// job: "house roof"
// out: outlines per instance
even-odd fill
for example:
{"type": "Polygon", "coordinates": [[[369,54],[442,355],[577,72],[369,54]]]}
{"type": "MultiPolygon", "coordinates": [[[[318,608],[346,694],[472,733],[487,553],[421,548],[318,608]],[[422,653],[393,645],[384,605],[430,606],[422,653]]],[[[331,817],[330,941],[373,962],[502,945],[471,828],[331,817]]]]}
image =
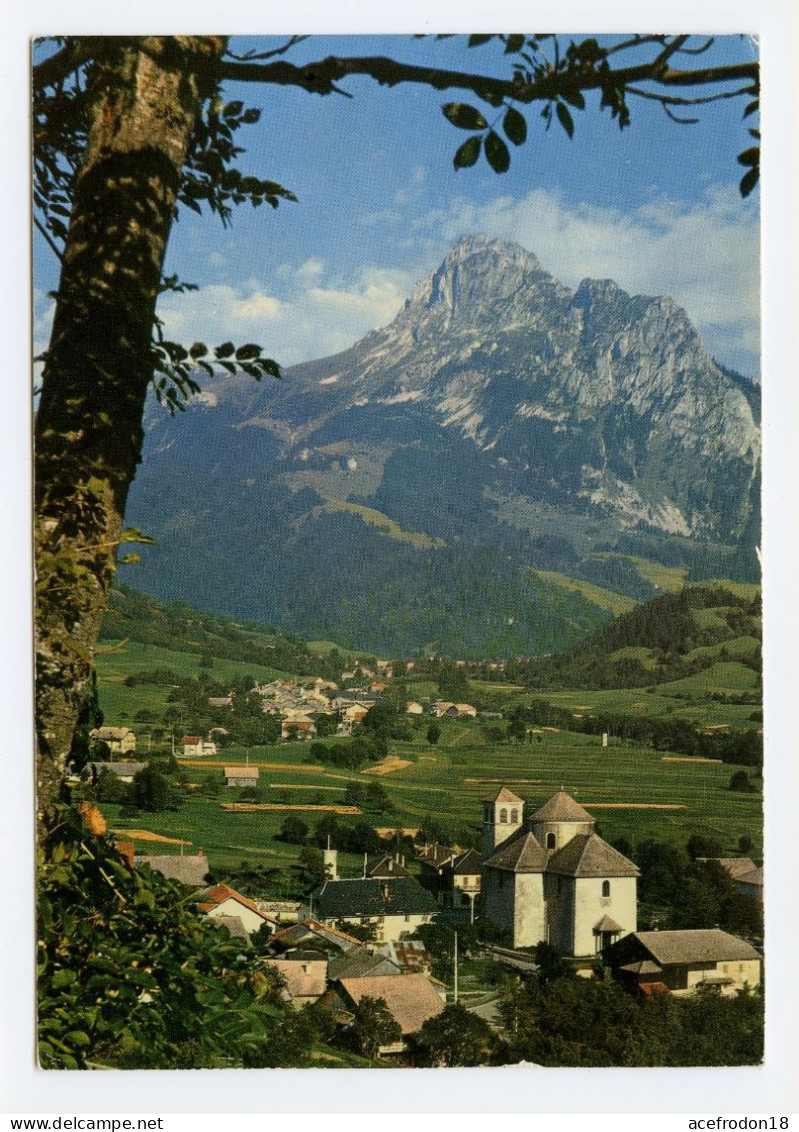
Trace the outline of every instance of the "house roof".
{"type": "Polygon", "coordinates": [[[531,821],[536,822],[543,822],[594,823],[595,819],[567,793],[563,790],[560,790],[537,810],[532,814],[531,821]]]}
{"type": "Polygon", "coordinates": [[[747,885],[763,887],[764,883],[764,875],[763,866],[754,868],[750,871],[739,874],[734,878],[738,883],[747,885]]]}
{"type": "Polygon", "coordinates": [[[90,733],[90,737],[94,739],[107,740],[107,739],[120,740],[131,734],[135,735],[131,728],[126,727],[102,726],[94,729],[90,733]]]}
{"type": "Polygon", "coordinates": [[[396,941],[389,941],[381,947],[381,952],[406,972],[428,973],[431,965],[431,958],[424,944],[420,940],[407,939],[396,941]]]}
{"type": "Polygon", "coordinates": [[[372,877],[411,877],[412,875],[409,870],[399,863],[392,855],[388,854],[381,859],[378,863],[368,870],[368,875],[372,877]]]}
{"type": "Polygon", "coordinates": [[[546,871],[559,875],[572,876],[578,878],[639,876],[639,870],[635,864],[600,838],[596,833],[576,835],[550,857],[546,871]]]}
{"type": "Polygon", "coordinates": [[[492,803],[499,802],[514,803],[519,805],[523,805],[523,799],[519,797],[503,785],[489,795],[482,799],[482,801],[492,803]]]}
{"type": "Polygon", "coordinates": [[[505,841],[494,854],[485,861],[486,866],[513,872],[542,873],[547,870],[549,858],[547,853],[529,830],[522,829],[505,841]]]}
{"type": "Polygon", "coordinates": [[[137,855],[135,863],[149,865],[153,870],[170,879],[176,879],[189,886],[202,887],[205,883],[205,878],[209,870],[208,858],[203,853],[187,856],[169,855],[147,856],[137,855]]]}
{"type": "Polygon", "coordinates": [[[316,920],[309,919],[290,925],[272,936],[271,943],[278,942],[282,944],[298,943],[310,936],[316,936],[326,940],[344,950],[348,950],[355,946],[360,946],[360,941],[354,937],[336,928],[325,925],[316,920]]]}
{"type": "Polygon", "coordinates": [[[635,932],[630,938],[641,944],[657,963],[662,965],[691,963],[696,962],[759,959],[759,954],[751,944],[720,929],[700,929],[698,930],[658,931],[635,932]]]}
{"type": "Polygon", "coordinates": [[[340,983],[348,998],[356,1005],[365,997],[383,999],[389,1011],[398,1023],[404,1037],[418,1032],[427,1020],[441,1013],[446,1006],[429,979],[423,974],[402,974],[397,976],[378,976],[342,979],[340,983]]]}
{"type": "Polygon", "coordinates": [[[356,915],[379,916],[385,915],[434,913],[439,910],[435,898],[413,878],[400,877],[396,878],[365,878],[326,880],[313,894],[314,906],[320,916],[326,919],[356,915]]]}
{"type": "Polygon", "coordinates": [[[274,919],[261,911],[255,903],[224,883],[219,883],[202,894],[202,901],[199,905],[203,911],[209,911],[229,900],[233,900],[252,911],[262,918],[265,922],[276,923],[274,919]]]}
{"type": "Polygon", "coordinates": [[[375,953],[362,946],[337,955],[329,960],[328,973],[329,981],[334,981],[345,978],[362,977],[370,975],[401,975],[401,968],[387,954],[375,953]]]}
{"type": "Polygon", "coordinates": [[[644,960],[623,965],[620,969],[638,975],[656,974],[662,975],[663,971],[660,965],[651,960],[644,960]]]}
{"type": "Polygon", "coordinates": [[[457,875],[480,874],[482,866],[482,859],[480,854],[474,849],[469,849],[456,859],[453,865],[453,872],[457,875]]]}
{"type": "Polygon", "coordinates": [[[259,778],[259,768],[256,766],[231,766],[224,768],[224,774],[226,778],[259,778]]]}
{"type": "Polygon", "coordinates": [[[182,737],[181,743],[184,745],[196,745],[202,742],[202,736],[187,736],[182,737]]]}
{"type": "Polygon", "coordinates": [[[98,777],[104,772],[110,773],[120,777],[134,775],[142,770],[146,769],[149,764],[145,762],[114,762],[108,761],[106,762],[92,762],[87,764],[87,768],[92,768],[98,777]]]}
{"type": "Polygon", "coordinates": [[[416,853],[416,859],[421,862],[436,868],[442,867],[453,859],[457,853],[456,849],[437,843],[426,844],[416,853]]]}
{"type": "Polygon", "coordinates": [[[701,857],[696,859],[703,863],[714,862],[722,866],[735,880],[742,874],[756,870],[755,862],[749,858],[713,858],[701,857]]]}
{"type": "Polygon", "coordinates": [[[246,929],[240,917],[231,915],[224,915],[212,919],[211,921],[214,926],[222,926],[226,927],[232,937],[243,940],[247,946],[251,946],[249,934],[246,929]]]}
{"type": "Polygon", "coordinates": [[[326,958],[309,960],[269,959],[266,964],[276,969],[281,975],[285,981],[285,990],[291,998],[311,997],[318,998],[325,992],[327,981],[327,970],[328,964],[326,958]]]}

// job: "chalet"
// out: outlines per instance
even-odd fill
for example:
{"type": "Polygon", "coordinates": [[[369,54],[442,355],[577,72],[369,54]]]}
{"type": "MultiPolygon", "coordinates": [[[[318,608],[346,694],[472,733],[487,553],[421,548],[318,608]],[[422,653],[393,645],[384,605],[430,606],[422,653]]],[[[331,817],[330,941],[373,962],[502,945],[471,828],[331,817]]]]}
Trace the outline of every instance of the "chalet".
{"type": "Polygon", "coordinates": [[[607,960],[619,978],[635,985],[644,993],[667,992],[678,995],[691,993],[702,987],[713,987],[723,994],[732,995],[746,987],[753,989],[761,984],[761,957],[752,945],[741,939],[718,929],[693,930],[633,932],[610,947],[606,954],[607,960]]]}
{"type": "Polygon", "coordinates": [[[106,743],[112,752],[123,754],[135,752],[136,746],[136,735],[131,729],[124,727],[103,726],[91,730],[89,736],[93,743],[106,743]]]}
{"type": "Polygon", "coordinates": [[[259,782],[259,770],[258,766],[252,766],[248,765],[244,766],[239,765],[237,766],[228,766],[224,768],[225,785],[229,787],[246,787],[248,786],[257,787],[259,782]]]}
{"type": "Polygon", "coordinates": [[[202,893],[199,905],[200,910],[209,918],[230,917],[238,917],[248,934],[256,932],[266,925],[273,931],[277,926],[277,921],[260,910],[256,903],[221,882],[202,893]]]}
{"type": "Polygon", "coordinates": [[[206,883],[206,877],[209,870],[208,857],[200,850],[194,855],[156,855],[150,856],[136,855],[135,860],[136,865],[147,865],[155,871],[167,878],[177,880],[191,887],[202,888],[206,883]]]}
{"type": "Polygon", "coordinates": [[[420,925],[431,922],[438,908],[434,898],[417,881],[410,877],[382,878],[365,877],[324,881],[310,896],[313,912],[321,922],[335,924],[340,921],[371,927],[378,942],[396,939],[412,934],[420,925]]]}

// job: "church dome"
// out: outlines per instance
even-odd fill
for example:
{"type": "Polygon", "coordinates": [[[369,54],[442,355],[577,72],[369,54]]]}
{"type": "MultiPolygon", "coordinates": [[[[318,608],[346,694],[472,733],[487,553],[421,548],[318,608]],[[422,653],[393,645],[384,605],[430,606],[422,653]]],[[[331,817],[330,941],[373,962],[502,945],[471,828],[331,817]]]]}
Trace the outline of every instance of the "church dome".
{"type": "Polygon", "coordinates": [[[530,820],[534,822],[542,822],[591,823],[595,823],[595,818],[582,807],[564,790],[560,790],[534,813],[530,820]]]}

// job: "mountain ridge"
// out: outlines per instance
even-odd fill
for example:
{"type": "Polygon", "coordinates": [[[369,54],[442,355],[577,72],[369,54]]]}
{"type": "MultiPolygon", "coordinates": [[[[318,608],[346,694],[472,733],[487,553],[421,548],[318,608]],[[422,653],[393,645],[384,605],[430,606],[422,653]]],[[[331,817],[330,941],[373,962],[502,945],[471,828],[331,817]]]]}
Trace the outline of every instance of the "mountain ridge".
{"type": "MultiPolygon", "coordinates": [[[[756,577],[753,547],[759,528],[760,439],[756,395],[713,361],[684,310],[669,297],[630,296],[611,280],[583,280],[574,291],[555,280],[532,253],[483,235],[459,239],[436,271],[418,284],[393,321],[336,355],[292,367],[281,382],[258,387],[238,377],[211,380],[178,421],[149,410],[144,465],[132,491],[128,519],[158,539],[143,565],[144,587],[166,597],[178,597],[176,566],[192,598],[233,614],[246,592],[244,614],[314,636],[340,637],[333,595],[323,593],[326,581],[357,592],[341,601],[342,613],[372,636],[362,647],[416,642],[418,649],[467,643],[454,622],[483,617],[484,632],[466,633],[472,649],[489,640],[514,652],[546,651],[573,638],[574,627],[543,598],[535,570],[558,571],[642,599],[658,591],[620,559],[631,554],[672,565],[675,555],[689,576],[756,577]],[[448,570],[472,603],[441,594],[441,570],[448,570]],[[418,535],[420,546],[404,545],[398,531],[418,535]],[[365,622],[355,606],[360,599],[370,611],[365,622]],[[405,613],[424,622],[414,633],[405,613]],[[168,516],[162,504],[166,485],[171,502],[168,516]],[[525,632],[501,630],[522,620],[525,632]],[[388,552],[396,558],[396,570],[382,560],[388,552]],[[545,622],[562,617],[559,630],[545,622]]],[[[594,614],[583,607],[579,624],[594,614]]]]}

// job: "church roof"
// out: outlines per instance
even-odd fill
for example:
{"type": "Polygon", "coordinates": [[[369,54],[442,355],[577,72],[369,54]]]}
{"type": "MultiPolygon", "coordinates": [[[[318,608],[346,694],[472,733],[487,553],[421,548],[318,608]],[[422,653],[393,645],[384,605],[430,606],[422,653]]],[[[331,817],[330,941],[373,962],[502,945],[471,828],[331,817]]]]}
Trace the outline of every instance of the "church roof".
{"type": "Polygon", "coordinates": [[[516,795],[505,786],[503,785],[491,794],[485,797],[482,801],[491,803],[502,802],[508,803],[523,804],[523,799],[516,795]]]}
{"type": "Polygon", "coordinates": [[[538,822],[587,822],[594,823],[595,819],[568,794],[564,790],[560,790],[534,813],[530,820],[538,822]]]}
{"type": "Polygon", "coordinates": [[[571,876],[576,878],[622,876],[639,876],[638,867],[594,833],[585,835],[577,835],[552,855],[548,862],[547,871],[555,874],[571,876]]]}
{"type": "Polygon", "coordinates": [[[505,841],[494,854],[487,859],[486,866],[513,872],[543,873],[547,869],[548,855],[530,831],[522,829],[505,841]]]}
{"type": "Polygon", "coordinates": [[[604,915],[594,926],[593,931],[597,933],[610,932],[612,933],[624,931],[622,927],[608,915],[604,915]]]}

